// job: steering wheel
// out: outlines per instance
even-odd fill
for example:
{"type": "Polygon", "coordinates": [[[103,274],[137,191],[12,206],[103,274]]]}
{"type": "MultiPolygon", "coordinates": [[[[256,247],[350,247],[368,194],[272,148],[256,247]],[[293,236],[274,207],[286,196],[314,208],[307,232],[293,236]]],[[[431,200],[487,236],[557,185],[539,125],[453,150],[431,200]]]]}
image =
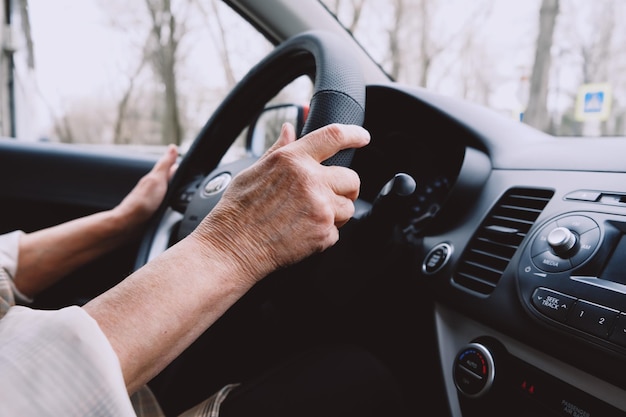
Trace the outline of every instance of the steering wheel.
{"type": "MultiPolygon", "coordinates": [[[[180,163],[164,199],[143,236],[135,264],[137,269],[190,233],[218,202],[231,177],[255,162],[257,157],[247,157],[228,164],[221,163],[223,156],[240,134],[258,115],[270,100],[292,81],[305,74],[313,80],[313,92],[306,121],[301,136],[330,123],[363,124],[365,103],[365,82],[358,61],[344,43],[344,39],[331,33],[310,31],[289,39],[278,46],[253,68],[234,88],[207,122],[180,163]]],[[[258,308],[266,309],[264,285],[279,286],[281,291],[268,291],[274,297],[290,288],[284,284],[291,280],[274,278],[264,280],[246,295],[246,301],[235,306],[157,378],[151,385],[163,406],[172,406],[177,415],[181,410],[175,409],[182,401],[193,405],[221,386],[219,381],[242,380],[242,375],[249,373],[261,364],[281,354],[291,343],[280,343],[281,337],[291,337],[292,333],[276,332],[271,320],[267,320],[266,314],[259,314],[258,308]],[[211,382],[203,378],[203,384],[190,384],[185,381],[196,381],[198,375],[213,375],[211,382]],[[259,297],[264,301],[258,304],[259,297]]],[[[321,163],[328,165],[350,166],[354,150],[344,150],[321,163]]]]}
{"type": "MultiPolygon", "coordinates": [[[[253,163],[256,158],[246,158],[228,165],[217,167],[225,153],[239,135],[279,91],[299,76],[306,75],[315,81],[308,114],[301,136],[330,123],[363,124],[365,104],[365,82],[358,61],[345,44],[343,38],[329,32],[319,31],[309,31],[291,38],[279,45],[253,68],[248,73],[234,88],[207,122],[182,160],[161,206],[143,237],[136,260],[135,268],[141,267],[176,241],[190,233],[217,203],[230,178],[253,163]]],[[[355,149],[346,149],[326,160],[322,164],[349,166],[355,149]]]]}

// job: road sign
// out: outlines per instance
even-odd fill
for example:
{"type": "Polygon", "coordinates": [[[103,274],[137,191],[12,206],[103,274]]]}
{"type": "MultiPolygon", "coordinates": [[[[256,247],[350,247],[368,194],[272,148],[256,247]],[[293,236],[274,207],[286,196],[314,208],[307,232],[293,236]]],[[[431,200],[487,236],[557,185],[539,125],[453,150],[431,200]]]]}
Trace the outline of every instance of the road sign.
{"type": "Polygon", "coordinates": [[[595,83],[593,84],[584,84],[579,87],[576,102],[575,117],[577,121],[585,122],[586,121],[605,121],[609,118],[611,107],[611,100],[612,100],[610,83],[595,83]]]}

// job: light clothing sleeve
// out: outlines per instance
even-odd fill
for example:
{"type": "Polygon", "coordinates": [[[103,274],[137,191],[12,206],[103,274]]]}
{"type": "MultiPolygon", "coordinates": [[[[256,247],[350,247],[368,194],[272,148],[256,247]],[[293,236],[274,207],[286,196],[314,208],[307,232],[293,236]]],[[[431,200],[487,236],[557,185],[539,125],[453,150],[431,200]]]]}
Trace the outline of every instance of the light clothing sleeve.
{"type": "Polygon", "coordinates": [[[74,416],[131,417],[135,416],[125,385],[118,359],[109,342],[95,321],[82,308],[74,306],[56,310],[36,310],[26,307],[13,305],[13,298],[20,303],[33,302],[19,293],[12,281],[16,272],[19,253],[19,240],[23,232],[16,231],[0,235],[0,278],[8,291],[2,293],[3,308],[0,317],[0,416],[41,417],[74,416]]]}
{"type": "Polygon", "coordinates": [[[21,306],[14,306],[0,321],[0,416],[40,417],[103,416],[120,417],[135,416],[123,379],[118,359],[109,342],[95,321],[82,308],[74,306],[52,311],[36,310],[21,306]]]}
{"type": "Polygon", "coordinates": [[[24,233],[21,231],[14,231],[6,234],[0,234],[0,265],[11,277],[15,275],[17,264],[20,236],[24,233]]]}
{"type": "Polygon", "coordinates": [[[0,268],[3,269],[10,279],[11,289],[17,303],[24,304],[28,304],[32,303],[32,299],[23,295],[13,284],[13,278],[16,272],[18,259],[19,247],[19,238],[23,235],[23,231],[18,230],[0,235],[0,268]]]}
{"type": "MultiPolygon", "coordinates": [[[[130,398],[127,392],[118,358],[108,340],[94,319],[78,306],[65,307],[59,310],[38,310],[23,306],[15,306],[15,300],[24,305],[33,302],[18,291],[12,281],[17,269],[21,231],[0,234],[0,416],[43,417],[164,417],[161,407],[146,384],[130,398]]],[[[219,405],[228,392],[223,390],[195,408],[193,414],[184,414],[196,417],[218,417],[219,405]]]]}

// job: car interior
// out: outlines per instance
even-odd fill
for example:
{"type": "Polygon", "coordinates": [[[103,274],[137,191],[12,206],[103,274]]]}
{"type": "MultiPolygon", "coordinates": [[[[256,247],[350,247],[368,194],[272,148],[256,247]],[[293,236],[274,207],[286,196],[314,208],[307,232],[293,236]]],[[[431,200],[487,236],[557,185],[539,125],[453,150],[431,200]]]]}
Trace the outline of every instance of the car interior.
{"type": "MultiPolygon", "coordinates": [[[[259,129],[259,115],[278,92],[298,77],[309,76],[313,88],[306,118],[301,114],[302,135],[328,123],[359,123],[371,133],[371,143],[362,149],[343,151],[324,164],[348,166],[360,175],[361,189],[354,216],[341,230],[336,246],[265,278],[150,384],[168,415],[175,415],[229,383],[251,377],[287,355],[320,344],[347,343],[365,347],[393,371],[413,415],[462,417],[485,416],[626,416],[626,137],[576,137],[565,141],[486,108],[391,80],[319,1],[262,0],[229,0],[225,2],[277,46],[237,84],[208,120],[183,158],[162,206],[141,238],[73,274],[35,299],[34,307],[50,308],[83,303],[113,285],[188,234],[217,203],[221,194],[206,191],[220,175],[234,176],[260,157],[255,151],[231,162],[222,158],[241,132],[259,129]],[[203,375],[204,384],[191,383],[203,375]]],[[[115,206],[159,157],[154,155],[1,139],[0,144],[0,233],[17,229],[31,231],[115,206]]]]}

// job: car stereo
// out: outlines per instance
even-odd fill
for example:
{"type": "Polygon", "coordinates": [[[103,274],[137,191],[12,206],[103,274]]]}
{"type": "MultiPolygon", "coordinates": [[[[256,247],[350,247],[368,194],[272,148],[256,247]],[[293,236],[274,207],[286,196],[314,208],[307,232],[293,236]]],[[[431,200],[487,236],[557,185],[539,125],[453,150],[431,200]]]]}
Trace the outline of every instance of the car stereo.
{"type": "Polygon", "coordinates": [[[563,214],[543,222],[531,236],[522,252],[517,271],[519,293],[524,304],[535,317],[592,341],[618,351],[626,352],[626,217],[613,214],[581,211],[563,214]]]}

